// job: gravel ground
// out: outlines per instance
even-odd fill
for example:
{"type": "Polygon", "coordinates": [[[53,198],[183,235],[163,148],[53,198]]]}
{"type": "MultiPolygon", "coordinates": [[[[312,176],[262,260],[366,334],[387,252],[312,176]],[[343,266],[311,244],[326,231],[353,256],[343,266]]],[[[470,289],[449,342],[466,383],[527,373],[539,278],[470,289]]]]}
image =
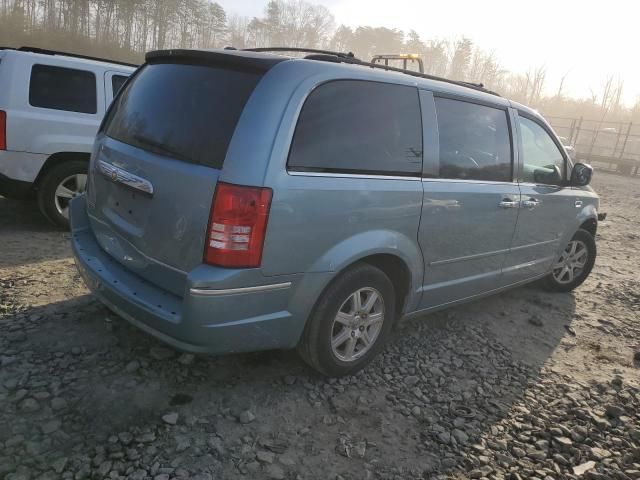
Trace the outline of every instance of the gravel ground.
{"type": "Polygon", "coordinates": [[[70,257],[67,234],[50,229],[32,206],[0,199],[0,479],[218,479],[235,478],[258,479],[559,479],[563,478],[640,479],[640,256],[640,179],[598,173],[594,182],[609,215],[598,232],[599,257],[590,279],[573,294],[548,294],[534,285],[402,324],[383,355],[361,374],[331,381],[315,375],[291,352],[271,352],[220,357],[194,356],[173,351],[114,316],[86,293],[70,257]]]}

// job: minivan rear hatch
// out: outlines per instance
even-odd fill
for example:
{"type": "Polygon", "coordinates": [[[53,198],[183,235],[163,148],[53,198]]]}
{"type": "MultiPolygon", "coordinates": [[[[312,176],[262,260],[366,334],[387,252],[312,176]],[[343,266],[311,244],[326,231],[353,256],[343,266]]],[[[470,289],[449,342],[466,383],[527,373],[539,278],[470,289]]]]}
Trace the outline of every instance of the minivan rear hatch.
{"type": "Polygon", "coordinates": [[[186,272],[202,262],[204,243],[213,194],[237,123],[250,96],[267,69],[285,58],[238,52],[169,50],[149,53],[146,62],[135,74],[118,95],[104,120],[94,146],[87,198],[88,212],[95,235],[102,248],[118,261],[141,276],[181,296],[186,272]]]}

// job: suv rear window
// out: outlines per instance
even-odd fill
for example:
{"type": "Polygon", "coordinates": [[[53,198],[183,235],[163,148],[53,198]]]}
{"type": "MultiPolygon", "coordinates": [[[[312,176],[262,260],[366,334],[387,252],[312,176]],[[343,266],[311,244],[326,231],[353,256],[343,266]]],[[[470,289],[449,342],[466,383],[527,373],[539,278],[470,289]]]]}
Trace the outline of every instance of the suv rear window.
{"type": "Polygon", "coordinates": [[[122,142],[153,152],[187,162],[199,164],[215,168],[221,168],[232,136],[241,113],[250,95],[262,75],[256,72],[209,66],[185,64],[160,64],[145,65],[127,86],[111,109],[103,128],[107,136],[122,142]]]}
{"type": "Polygon", "coordinates": [[[321,85],[309,95],[301,111],[289,154],[288,166],[292,170],[326,172],[398,175],[420,175],[422,159],[422,130],[418,91],[413,87],[367,81],[339,80],[321,85]]]}
{"type": "Polygon", "coordinates": [[[29,90],[29,105],[36,107],[83,113],[93,114],[97,113],[97,103],[96,80],[95,74],[89,71],[37,64],[32,67],[29,90]]]}

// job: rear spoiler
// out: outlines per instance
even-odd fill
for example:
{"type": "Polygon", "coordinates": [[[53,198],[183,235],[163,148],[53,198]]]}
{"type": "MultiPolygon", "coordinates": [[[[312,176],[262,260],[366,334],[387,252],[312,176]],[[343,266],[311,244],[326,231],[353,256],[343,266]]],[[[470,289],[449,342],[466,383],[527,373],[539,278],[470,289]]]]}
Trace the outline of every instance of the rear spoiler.
{"type": "Polygon", "coordinates": [[[178,62],[190,62],[209,64],[214,64],[224,66],[246,68],[263,72],[267,71],[277,64],[291,59],[282,56],[235,50],[215,50],[193,49],[169,49],[148,52],[145,57],[147,63],[178,62]]]}

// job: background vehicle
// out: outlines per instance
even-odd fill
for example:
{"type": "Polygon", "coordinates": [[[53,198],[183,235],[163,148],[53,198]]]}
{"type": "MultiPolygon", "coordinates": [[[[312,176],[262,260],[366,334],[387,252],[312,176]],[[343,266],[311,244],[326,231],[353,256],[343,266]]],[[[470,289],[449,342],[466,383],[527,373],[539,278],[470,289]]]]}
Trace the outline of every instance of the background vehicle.
{"type": "Polygon", "coordinates": [[[543,278],[550,288],[566,292],[585,280],[594,262],[598,198],[588,186],[592,168],[577,163],[570,172],[566,151],[538,113],[479,87],[420,74],[360,66],[355,58],[339,54],[301,59],[244,51],[173,50],[152,52],[111,107],[98,134],[92,155],[87,194],[71,202],[72,243],[78,267],[87,284],[107,306],[143,329],[182,349],[215,353],[296,347],[311,366],[328,375],[341,375],[359,370],[379,352],[398,317],[421,314],[543,278]]]}
{"type": "Polygon", "coordinates": [[[569,140],[565,137],[560,136],[558,138],[572,161],[575,162],[577,159],[577,155],[575,147],[573,146],[569,140]]]}
{"type": "Polygon", "coordinates": [[[391,65],[392,66],[400,64],[400,68],[407,70],[416,70],[421,73],[424,73],[424,66],[423,61],[419,54],[380,54],[372,57],[371,63],[383,65],[387,66],[391,65]],[[415,66],[418,68],[408,68],[415,66]]]}
{"type": "Polygon", "coordinates": [[[0,195],[17,198],[26,197],[35,193],[42,213],[52,222],[63,227],[68,227],[68,205],[71,198],[84,192],[88,162],[92,144],[106,108],[131,73],[135,70],[135,66],[46,50],[25,47],[18,49],[0,49],[0,195]]]}

